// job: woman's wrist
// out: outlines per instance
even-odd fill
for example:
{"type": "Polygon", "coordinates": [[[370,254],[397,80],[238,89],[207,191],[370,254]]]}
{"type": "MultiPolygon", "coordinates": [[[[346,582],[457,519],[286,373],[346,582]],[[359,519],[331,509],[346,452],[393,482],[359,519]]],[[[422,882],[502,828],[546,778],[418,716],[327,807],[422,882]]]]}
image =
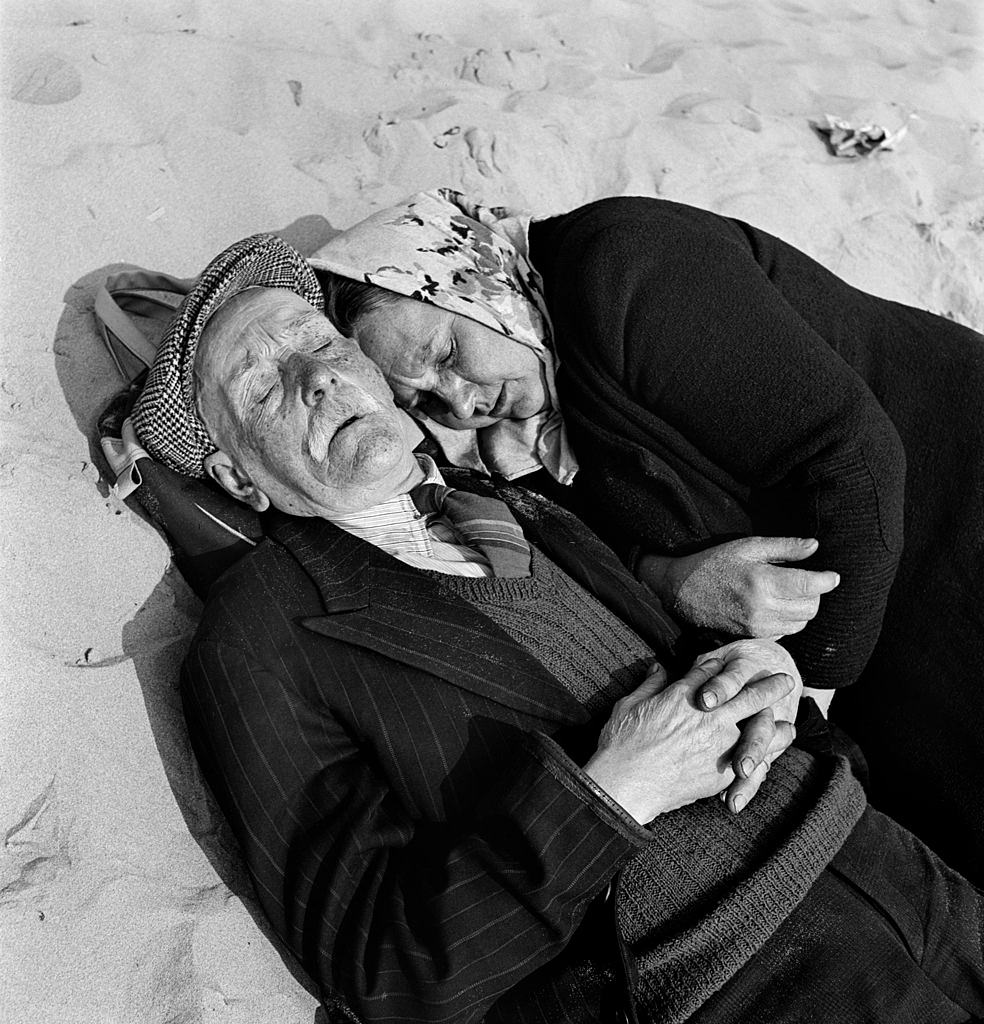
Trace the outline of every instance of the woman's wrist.
{"type": "Polygon", "coordinates": [[[675,575],[673,571],[673,566],[676,560],[669,556],[653,554],[647,552],[638,557],[635,564],[635,575],[640,581],[651,590],[667,609],[671,610],[674,603],[676,594],[675,575]]]}

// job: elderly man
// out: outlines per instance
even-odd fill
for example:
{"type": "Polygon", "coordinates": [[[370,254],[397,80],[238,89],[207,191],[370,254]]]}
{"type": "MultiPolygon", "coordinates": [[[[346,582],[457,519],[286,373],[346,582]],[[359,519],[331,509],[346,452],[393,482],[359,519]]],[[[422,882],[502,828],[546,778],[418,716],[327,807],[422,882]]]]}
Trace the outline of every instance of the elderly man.
{"type": "Polygon", "coordinates": [[[318,283],[301,257],[273,236],[256,236],[215,259],[175,316],[133,416],[146,449],[181,473],[207,477],[256,510],[276,509],[266,540],[213,586],[183,674],[188,723],[203,768],[238,835],[261,903],[275,928],[312,974],[338,1019],[403,1022],[646,1020],[663,1022],[964,1021],[984,1010],[980,896],[911,835],[869,808],[843,760],[788,748],[800,682],[783,649],[765,641],[740,642],[703,656],[685,672],[683,640],[658,604],[577,520],[523,489],[455,474],[453,489],[430,459],[413,455],[413,428],[395,406],[377,369],[321,315],[318,283]]]}

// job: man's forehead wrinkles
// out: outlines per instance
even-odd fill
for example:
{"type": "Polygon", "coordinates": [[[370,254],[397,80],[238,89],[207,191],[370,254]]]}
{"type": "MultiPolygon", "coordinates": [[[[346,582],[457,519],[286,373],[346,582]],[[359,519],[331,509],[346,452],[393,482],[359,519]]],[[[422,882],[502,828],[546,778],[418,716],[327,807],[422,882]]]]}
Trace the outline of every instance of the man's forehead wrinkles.
{"type": "Polygon", "coordinates": [[[283,327],[288,331],[297,331],[301,333],[308,333],[317,332],[319,328],[324,329],[330,327],[330,322],[315,310],[311,309],[292,316],[283,327]]]}
{"type": "Polygon", "coordinates": [[[240,371],[254,370],[265,362],[279,358],[285,350],[294,350],[297,346],[297,338],[284,332],[281,325],[266,325],[257,323],[249,333],[241,339],[238,349],[242,356],[238,367],[240,371]]]}
{"type": "Polygon", "coordinates": [[[245,345],[237,349],[234,357],[230,361],[230,378],[236,384],[242,384],[254,378],[261,367],[264,354],[257,351],[254,345],[245,345]]]}

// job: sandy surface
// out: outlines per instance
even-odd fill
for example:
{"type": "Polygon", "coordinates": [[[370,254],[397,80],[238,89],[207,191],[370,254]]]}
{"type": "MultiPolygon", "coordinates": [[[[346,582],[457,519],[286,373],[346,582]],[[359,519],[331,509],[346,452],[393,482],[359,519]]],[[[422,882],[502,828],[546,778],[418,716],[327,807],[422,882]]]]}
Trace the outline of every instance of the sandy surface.
{"type": "Polygon", "coordinates": [[[98,349],[91,317],[92,287],[119,261],[190,275],[231,241],[311,215],[314,232],[342,226],[418,188],[450,183],[487,199],[556,212],[609,193],[660,195],[743,217],[786,237],[857,285],[982,326],[984,322],[984,77],[976,0],[581,0],[285,2],[2,1],[2,22],[2,332],[0,495],[3,665],[0,716],[0,1019],[9,1022],[314,1022],[318,1005],[262,932],[232,847],[189,754],[176,691],[177,669],[199,609],[155,531],[109,494],[93,463],[93,417],[118,386],[110,362],[98,349]],[[825,113],[909,131],[896,150],[855,161],[832,158],[807,123],[825,113]]]}

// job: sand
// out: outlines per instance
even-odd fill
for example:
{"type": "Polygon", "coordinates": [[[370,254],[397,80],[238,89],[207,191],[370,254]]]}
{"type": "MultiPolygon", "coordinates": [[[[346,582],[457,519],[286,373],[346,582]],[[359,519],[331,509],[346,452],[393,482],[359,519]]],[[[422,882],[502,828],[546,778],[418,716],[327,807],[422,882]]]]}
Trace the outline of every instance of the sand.
{"type": "Polygon", "coordinates": [[[975,0],[579,0],[284,2],[3,1],[2,19],[2,371],[0,375],[0,487],[3,668],[0,683],[0,1020],[67,1023],[315,1022],[318,1002],[265,933],[232,843],[190,755],[176,689],[177,671],[200,607],[170,563],[163,538],[107,491],[92,444],[94,417],[118,386],[111,363],[98,349],[91,312],[93,288],[116,264],[131,263],[189,275],[236,238],[301,219],[309,238],[323,235],[419,188],[452,184],[485,199],[551,213],[606,194],[654,194],[749,219],[801,247],[856,285],[984,326],[984,87],[981,25],[975,0]],[[826,114],[907,131],[895,150],[853,160],[832,157],[808,122],[826,114]]]}

